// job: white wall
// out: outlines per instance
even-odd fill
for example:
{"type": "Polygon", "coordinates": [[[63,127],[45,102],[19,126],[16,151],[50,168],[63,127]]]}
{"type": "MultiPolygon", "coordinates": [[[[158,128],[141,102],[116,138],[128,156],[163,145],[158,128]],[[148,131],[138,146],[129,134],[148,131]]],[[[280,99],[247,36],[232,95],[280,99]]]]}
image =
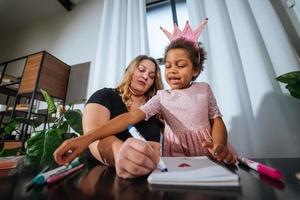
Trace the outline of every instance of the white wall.
{"type": "Polygon", "coordinates": [[[9,63],[7,66],[5,73],[6,74],[14,76],[15,78],[20,77],[22,76],[23,70],[25,63],[26,60],[24,59],[20,59],[22,60],[18,60],[14,62],[9,63]]]}
{"type": "Polygon", "coordinates": [[[0,45],[1,49],[0,58],[0,62],[19,57],[39,51],[45,50],[52,54],[66,63],[72,65],[88,62],[94,59],[98,39],[98,35],[100,23],[102,0],[87,0],[75,6],[71,12],[66,11],[56,16],[52,16],[51,18],[17,31],[0,36],[0,45]]]}
{"type": "Polygon", "coordinates": [[[78,104],[83,102],[82,100],[88,98],[87,94],[88,88],[87,88],[89,76],[90,68],[90,62],[86,63],[84,63],[72,66],[68,84],[67,95],[66,100],[66,104],[74,103],[78,104]]]}

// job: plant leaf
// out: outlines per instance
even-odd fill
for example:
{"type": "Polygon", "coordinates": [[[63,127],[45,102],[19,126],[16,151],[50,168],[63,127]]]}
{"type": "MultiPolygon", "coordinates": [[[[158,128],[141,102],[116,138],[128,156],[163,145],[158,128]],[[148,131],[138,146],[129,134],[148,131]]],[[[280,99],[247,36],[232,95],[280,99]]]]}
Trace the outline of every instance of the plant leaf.
{"type": "Polygon", "coordinates": [[[38,127],[39,126],[43,123],[42,121],[29,119],[25,118],[14,118],[16,119],[12,119],[8,122],[4,124],[4,130],[5,134],[10,134],[16,129],[17,125],[18,124],[23,123],[21,124],[26,124],[32,126],[34,128],[38,127]]]}
{"type": "Polygon", "coordinates": [[[25,118],[16,118],[17,123],[20,123],[29,125],[33,127],[34,128],[38,127],[39,126],[43,123],[43,121],[35,119],[36,120],[25,118]]]}
{"type": "Polygon", "coordinates": [[[63,141],[64,141],[68,139],[75,138],[73,137],[78,137],[78,135],[74,133],[64,133],[66,134],[62,134],[62,137],[63,141]]]}
{"type": "Polygon", "coordinates": [[[45,91],[45,90],[41,89],[40,90],[43,96],[47,103],[48,115],[51,115],[52,113],[56,113],[57,109],[57,108],[52,97],[45,91]]]}
{"type": "Polygon", "coordinates": [[[55,163],[53,155],[54,152],[59,146],[62,142],[61,132],[60,129],[56,128],[51,128],[47,130],[45,135],[44,148],[43,154],[41,160],[41,165],[51,165],[54,163],[55,163]]]}
{"type": "Polygon", "coordinates": [[[67,133],[69,125],[68,125],[67,121],[65,121],[58,127],[56,128],[60,129],[62,134],[63,134],[67,133]]]}
{"type": "Polygon", "coordinates": [[[40,131],[38,131],[32,134],[32,136],[26,141],[27,149],[27,155],[32,156],[37,156],[41,157],[43,153],[44,144],[45,134],[46,131],[44,130],[40,131]]]}
{"type": "Polygon", "coordinates": [[[276,78],[276,80],[277,80],[284,83],[292,83],[296,82],[300,80],[300,71],[292,71],[294,72],[290,72],[282,75],[276,78]]]}
{"type": "Polygon", "coordinates": [[[26,156],[29,160],[34,161],[37,163],[39,163],[41,158],[43,154],[44,146],[45,132],[47,131],[43,130],[41,131],[37,131],[32,133],[30,138],[28,139],[26,143],[27,147],[27,151],[26,156]]]}
{"type": "Polygon", "coordinates": [[[300,81],[297,82],[288,84],[287,86],[286,84],[286,87],[289,91],[291,95],[299,99],[300,99],[300,81]]]}
{"type": "Polygon", "coordinates": [[[82,135],[83,131],[82,126],[82,114],[80,110],[67,110],[64,114],[64,116],[68,123],[71,127],[73,130],[81,135],[82,135]]]}
{"type": "Polygon", "coordinates": [[[13,132],[15,129],[17,125],[17,121],[15,119],[11,119],[10,121],[4,124],[4,130],[5,134],[9,134],[13,132]]]}

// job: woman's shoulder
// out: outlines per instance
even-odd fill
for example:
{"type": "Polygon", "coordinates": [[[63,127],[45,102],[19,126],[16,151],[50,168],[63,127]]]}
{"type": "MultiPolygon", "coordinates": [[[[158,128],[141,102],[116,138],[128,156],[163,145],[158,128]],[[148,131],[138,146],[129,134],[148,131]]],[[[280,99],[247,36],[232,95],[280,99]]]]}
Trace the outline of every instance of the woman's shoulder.
{"type": "Polygon", "coordinates": [[[105,87],[105,88],[100,89],[93,93],[95,94],[110,93],[116,93],[116,91],[117,93],[116,88],[109,88],[105,87]]]}
{"type": "Polygon", "coordinates": [[[91,95],[94,96],[105,96],[114,95],[118,95],[117,89],[115,88],[105,88],[107,87],[100,89],[96,91],[91,95]]]}
{"type": "Polygon", "coordinates": [[[115,96],[119,96],[117,90],[114,88],[104,88],[100,89],[94,92],[89,99],[87,103],[99,103],[99,102],[104,100],[105,99],[110,98],[115,96]]]}

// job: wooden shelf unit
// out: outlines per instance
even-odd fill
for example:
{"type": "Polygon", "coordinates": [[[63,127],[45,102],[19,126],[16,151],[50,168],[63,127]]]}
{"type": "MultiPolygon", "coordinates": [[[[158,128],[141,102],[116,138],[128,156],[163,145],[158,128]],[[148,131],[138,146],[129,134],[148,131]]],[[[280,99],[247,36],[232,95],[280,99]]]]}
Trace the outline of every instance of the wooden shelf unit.
{"type": "Polygon", "coordinates": [[[23,74],[19,89],[18,90],[18,94],[26,94],[31,93],[36,91],[40,92],[40,89],[46,90],[50,96],[63,100],[65,100],[66,96],[69,77],[70,71],[70,66],[66,64],[50,54],[44,51],[29,56],[25,65],[23,74]]]}
{"type": "MultiPolygon", "coordinates": [[[[20,103],[21,99],[27,99],[29,106],[27,111],[22,111],[23,115],[24,115],[29,119],[34,115],[41,115],[41,113],[33,113],[34,104],[35,100],[44,101],[40,91],[42,89],[48,92],[49,95],[59,101],[64,105],[65,103],[67,91],[70,72],[71,69],[70,66],[60,60],[49,53],[45,51],[41,51],[33,54],[9,61],[5,63],[1,63],[0,65],[5,64],[5,68],[7,65],[7,63],[21,59],[26,59],[25,65],[23,70],[22,77],[17,90],[16,91],[6,88],[0,88],[0,93],[11,95],[15,95],[15,102],[13,106],[13,110],[7,112],[11,113],[11,119],[21,112],[16,110],[16,105],[20,103]]],[[[45,126],[47,121],[47,113],[44,113],[45,121],[45,126]]],[[[26,134],[22,134],[22,141],[24,141],[26,134]]],[[[28,126],[26,127],[24,132],[27,133],[28,126]]],[[[2,73],[2,77],[4,76],[5,70],[2,73]]],[[[1,112],[0,114],[4,115],[4,112],[1,112]]]]}

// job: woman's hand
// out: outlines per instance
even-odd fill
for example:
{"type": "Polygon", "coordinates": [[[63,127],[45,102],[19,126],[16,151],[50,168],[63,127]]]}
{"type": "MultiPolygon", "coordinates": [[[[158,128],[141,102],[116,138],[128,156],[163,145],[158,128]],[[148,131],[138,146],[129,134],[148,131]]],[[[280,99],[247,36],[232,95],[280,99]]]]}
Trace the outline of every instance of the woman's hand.
{"type": "Polygon", "coordinates": [[[202,147],[203,147],[207,148],[210,153],[214,159],[218,160],[219,162],[223,161],[226,164],[235,164],[236,160],[236,159],[233,154],[229,151],[227,147],[222,144],[214,144],[210,142],[204,141],[206,142],[202,142],[202,147]]]}
{"type": "Polygon", "coordinates": [[[132,138],[128,138],[122,145],[115,155],[115,164],[116,172],[119,177],[126,178],[132,178],[137,177],[148,174],[155,169],[159,161],[159,154],[160,144],[156,142],[146,142],[132,138]]]}
{"type": "Polygon", "coordinates": [[[56,149],[53,155],[56,162],[61,165],[66,165],[70,163],[77,157],[86,149],[87,149],[89,144],[90,144],[85,134],[82,136],[66,140],[56,149]]]}

